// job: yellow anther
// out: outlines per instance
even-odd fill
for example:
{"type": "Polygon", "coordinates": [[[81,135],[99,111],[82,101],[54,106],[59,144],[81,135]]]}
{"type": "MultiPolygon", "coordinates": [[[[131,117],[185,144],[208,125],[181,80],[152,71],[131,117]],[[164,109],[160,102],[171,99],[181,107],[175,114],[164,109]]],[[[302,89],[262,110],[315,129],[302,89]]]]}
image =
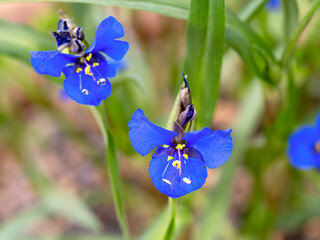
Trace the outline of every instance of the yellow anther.
{"type": "Polygon", "coordinates": [[[78,73],[82,71],[82,68],[78,67],[80,68],[77,68],[76,73],[78,73]]]}
{"type": "Polygon", "coordinates": [[[186,159],[188,159],[188,155],[187,154],[183,154],[183,157],[186,159]]]}
{"type": "Polygon", "coordinates": [[[191,184],[191,180],[185,177],[184,176],[183,181],[187,184],[191,184]]]}
{"type": "Polygon", "coordinates": [[[166,179],[162,179],[163,181],[164,182],[170,185],[171,185],[171,182],[170,181],[166,179]]]}
{"type": "Polygon", "coordinates": [[[185,144],[177,144],[176,147],[177,150],[182,150],[185,146],[185,144]]]}
{"type": "Polygon", "coordinates": [[[90,53],[86,58],[87,61],[89,62],[91,60],[92,54],[90,53]]]}
{"type": "Polygon", "coordinates": [[[176,160],[171,164],[178,169],[180,168],[181,164],[182,163],[178,160],[176,160]]]}
{"type": "Polygon", "coordinates": [[[172,156],[168,156],[167,161],[169,161],[173,159],[173,157],[172,156]]]}
{"type": "Polygon", "coordinates": [[[92,66],[93,67],[99,66],[99,63],[93,63],[92,66]]]}
{"type": "Polygon", "coordinates": [[[90,76],[94,75],[91,73],[91,69],[90,65],[87,65],[85,68],[85,74],[90,76]]]}

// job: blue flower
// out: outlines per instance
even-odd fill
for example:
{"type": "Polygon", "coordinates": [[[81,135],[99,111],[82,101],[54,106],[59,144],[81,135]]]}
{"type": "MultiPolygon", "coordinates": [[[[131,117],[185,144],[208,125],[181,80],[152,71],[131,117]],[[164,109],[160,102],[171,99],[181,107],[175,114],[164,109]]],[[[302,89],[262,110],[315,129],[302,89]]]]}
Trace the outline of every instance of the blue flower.
{"type": "MultiPolygon", "coordinates": [[[[116,68],[112,65],[108,64],[105,55],[115,60],[121,60],[127,52],[129,46],[127,42],[118,40],[115,40],[124,36],[124,31],[122,25],[115,18],[110,16],[101,22],[96,32],[94,41],[89,48],[84,51],[84,48],[80,55],[74,55],[58,52],[60,51],[39,51],[31,52],[31,64],[37,73],[42,74],[50,75],[58,78],[63,72],[66,77],[63,83],[64,89],[68,96],[80,104],[93,105],[99,105],[101,101],[109,97],[111,93],[111,84],[107,78],[116,76],[116,68]]],[[[78,43],[82,42],[78,39],[73,39],[73,43],[80,48],[83,47],[78,43]]]]}
{"type": "Polygon", "coordinates": [[[129,137],[134,148],[140,155],[145,156],[153,149],[157,147],[156,151],[153,155],[149,165],[149,173],[155,187],[162,193],[170,197],[175,198],[185,195],[202,187],[206,180],[207,176],[207,171],[206,167],[211,168],[215,168],[225,163],[229,158],[233,148],[231,135],[231,129],[223,131],[221,130],[213,131],[208,128],[205,128],[199,131],[194,131],[186,133],[179,142],[177,137],[178,133],[164,129],[155,125],[148,120],[141,109],[137,109],[133,115],[129,123],[129,137]]]}
{"type": "Polygon", "coordinates": [[[275,10],[279,8],[280,6],[280,0],[269,0],[269,1],[266,5],[267,8],[271,10],[275,10]]]}
{"type": "Polygon", "coordinates": [[[317,118],[315,126],[309,126],[307,125],[303,126],[296,131],[289,137],[288,142],[287,154],[291,163],[295,168],[307,170],[307,169],[316,168],[320,169],[320,113],[317,118]]]}

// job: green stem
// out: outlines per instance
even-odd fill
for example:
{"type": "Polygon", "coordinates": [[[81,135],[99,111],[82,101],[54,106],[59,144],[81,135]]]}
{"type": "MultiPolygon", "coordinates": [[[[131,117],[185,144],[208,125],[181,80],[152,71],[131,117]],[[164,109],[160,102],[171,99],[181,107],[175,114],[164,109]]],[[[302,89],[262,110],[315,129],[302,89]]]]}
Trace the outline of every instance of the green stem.
{"type": "Polygon", "coordinates": [[[165,240],[169,240],[173,239],[175,226],[175,216],[176,212],[175,199],[169,197],[168,200],[168,216],[169,224],[163,239],[165,240]]]}
{"type": "Polygon", "coordinates": [[[281,62],[284,67],[287,63],[291,55],[296,43],[300,36],[303,31],[307,25],[310,21],[316,11],[320,5],[320,0],[315,0],[312,4],[308,12],[294,30],[282,55],[281,62]]]}
{"type": "Polygon", "coordinates": [[[104,139],[106,150],[106,168],[108,172],[110,179],[112,191],[112,195],[119,224],[123,235],[124,240],[130,239],[129,232],[126,219],[124,212],[123,200],[121,188],[121,182],[119,166],[116,150],[116,146],[112,134],[109,129],[109,125],[107,119],[104,102],[102,102],[98,108],[91,108],[94,115],[98,124],[104,139]]]}

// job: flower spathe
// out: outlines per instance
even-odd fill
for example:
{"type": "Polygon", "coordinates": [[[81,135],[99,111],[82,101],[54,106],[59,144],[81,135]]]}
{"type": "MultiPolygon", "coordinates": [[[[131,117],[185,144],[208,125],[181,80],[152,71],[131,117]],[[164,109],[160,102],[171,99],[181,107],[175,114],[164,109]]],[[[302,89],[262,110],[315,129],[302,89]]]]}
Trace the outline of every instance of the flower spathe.
{"type": "Polygon", "coordinates": [[[121,60],[127,52],[129,47],[128,43],[117,39],[124,36],[124,31],[122,25],[114,17],[110,16],[101,22],[96,32],[94,41],[89,48],[84,51],[79,55],[68,54],[57,51],[37,51],[31,52],[31,64],[37,73],[58,77],[63,73],[66,77],[63,83],[64,88],[67,95],[80,104],[93,105],[99,105],[101,101],[109,97],[111,93],[111,85],[108,78],[116,76],[116,68],[112,65],[108,64],[105,55],[115,60],[121,60]]]}
{"type": "Polygon", "coordinates": [[[304,125],[298,129],[289,137],[288,142],[287,154],[291,164],[296,168],[306,170],[314,168],[320,169],[320,114],[318,114],[316,122],[314,126],[304,125]]]}
{"type": "Polygon", "coordinates": [[[225,163],[230,157],[233,148],[231,135],[231,129],[223,131],[221,130],[213,131],[208,128],[205,128],[199,131],[194,131],[186,133],[183,137],[181,142],[174,142],[173,139],[177,136],[176,132],[170,131],[157,126],[150,122],[145,116],[142,110],[138,108],[133,115],[129,123],[129,135],[133,148],[140,154],[144,156],[157,147],[156,151],[153,155],[149,165],[149,173],[155,187],[162,193],[170,197],[175,198],[183,196],[202,187],[206,180],[207,176],[207,171],[206,167],[215,168],[225,163]]]}

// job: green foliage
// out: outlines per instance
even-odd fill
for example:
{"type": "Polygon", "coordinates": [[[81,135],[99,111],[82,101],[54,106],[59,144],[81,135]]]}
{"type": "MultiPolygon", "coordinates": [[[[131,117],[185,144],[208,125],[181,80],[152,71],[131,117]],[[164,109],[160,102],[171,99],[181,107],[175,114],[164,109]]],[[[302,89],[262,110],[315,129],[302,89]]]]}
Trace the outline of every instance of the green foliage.
{"type": "MultiPolygon", "coordinates": [[[[50,0],[52,9],[46,10],[27,25],[0,20],[0,155],[0,161],[15,161],[25,176],[36,198],[33,203],[7,217],[0,225],[0,240],[61,240],[140,239],[262,239],[273,239],[278,236],[288,239],[293,236],[305,237],[303,229],[320,215],[319,201],[320,175],[317,171],[304,172],[293,169],[287,161],[286,148],[288,136],[302,124],[312,123],[319,108],[320,98],[318,43],[320,39],[318,28],[320,24],[319,18],[316,14],[320,4],[320,0],[308,1],[282,0],[280,8],[272,10],[265,7],[267,0],[242,1],[204,0],[50,0]],[[155,191],[148,176],[148,162],[151,157],[142,158],[135,154],[128,138],[128,122],[136,108],[143,108],[149,118],[164,126],[170,112],[169,120],[174,118],[174,100],[177,90],[170,86],[181,86],[181,72],[178,77],[174,68],[180,68],[188,77],[198,116],[195,131],[205,126],[217,128],[233,128],[232,134],[234,149],[230,160],[217,170],[209,171],[207,183],[202,189],[177,200],[167,199],[155,191]],[[48,25],[55,26],[57,18],[54,11],[60,8],[70,10],[74,15],[75,22],[83,27],[89,38],[93,39],[94,31],[100,20],[115,12],[123,18],[127,40],[130,44],[127,69],[112,79],[113,94],[99,108],[84,108],[67,102],[62,104],[57,95],[53,99],[47,94],[61,85],[62,78],[49,78],[53,83],[38,77],[30,68],[30,51],[56,49],[48,25]],[[50,152],[41,157],[35,149],[51,149],[63,153],[60,145],[54,148],[49,140],[38,136],[36,126],[43,124],[41,117],[50,119],[57,125],[44,124],[40,132],[52,131],[61,139],[74,143],[67,151],[73,159],[87,151],[86,161],[94,166],[104,185],[99,189],[89,189],[87,194],[70,193],[40,166],[50,160],[50,152]],[[55,235],[48,232],[39,234],[32,232],[44,222],[55,218],[62,219],[73,226],[55,235]],[[239,206],[239,197],[233,185],[243,181],[238,175],[238,170],[245,170],[245,198],[239,206]],[[146,14],[143,10],[171,17],[167,18],[146,14]],[[75,108],[78,113],[71,119],[66,116],[70,108],[71,116],[75,108]],[[104,6],[118,6],[114,12],[108,8],[107,15],[104,6]],[[83,116],[85,127],[79,127],[83,116]],[[171,53],[173,42],[177,48],[171,53]],[[223,102],[232,102],[231,107],[223,102]],[[108,219],[103,215],[106,210],[108,219]]],[[[87,177],[91,174],[85,169],[82,177],[87,177]]],[[[25,0],[24,4],[29,7],[28,2],[41,2],[25,0]]],[[[166,128],[173,128],[170,120],[166,128]]],[[[0,1],[4,4],[17,1],[0,1]]]]}
{"type": "Polygon", "coordinates": [[[190,85],[195,97],[195,106],[199,112],[197,120],[199,127],[210,125],[214,108],[219,95],[219,89],[220,75],[224,45],[225,21],[225,4],[223,0],[201,1],[193,0],[195,1],[191,1],[188,25],[186,59],[183,72],[188,73],[190,85]]]}

